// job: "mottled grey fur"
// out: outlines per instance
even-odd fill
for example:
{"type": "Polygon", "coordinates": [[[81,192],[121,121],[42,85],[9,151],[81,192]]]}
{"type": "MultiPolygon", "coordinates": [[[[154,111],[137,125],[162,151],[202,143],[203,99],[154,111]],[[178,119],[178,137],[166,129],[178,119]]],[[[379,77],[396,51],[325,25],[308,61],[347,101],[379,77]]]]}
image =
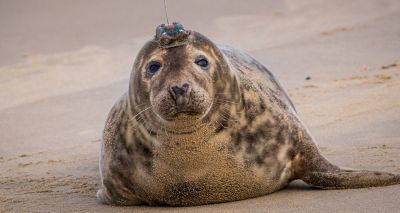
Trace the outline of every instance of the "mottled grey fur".
{"type": "Polygon", "coordinates": [[[217,46],[199,33],[191,32],[189,44],[168,49],[161,49],[155,40],[148,42],[139,53],[135,62],[128,91],[115,105],[110,113],[105,126],[100,161],[100,168],[103,186],[97,193],[98,200],[102,203],[114,205],[159,205],[182,206],[199,205],[240,200],[272,193],[284,187],[293,180],[300,179],[316,187],[328,189],[356,188],[400,184],[400,175],[380,172],[344,170],[332,164],[321,155],[312,137],[298,118],[294,106],[285,91],[274,77],[263,65],[244,53],[226,46],[217,46]],[[180,118],[172,100],[164,92],[170,85],[189,81],[192,89],[187,99],[188,112],[180,118]],[[146,72],[146,67],[150,59],[155,56],[164,65],[157,75],[151,78],[146,72]],[[196,54],[204,54],[210,61],[210,70],[202,71],[192,62],[196,54]]]}

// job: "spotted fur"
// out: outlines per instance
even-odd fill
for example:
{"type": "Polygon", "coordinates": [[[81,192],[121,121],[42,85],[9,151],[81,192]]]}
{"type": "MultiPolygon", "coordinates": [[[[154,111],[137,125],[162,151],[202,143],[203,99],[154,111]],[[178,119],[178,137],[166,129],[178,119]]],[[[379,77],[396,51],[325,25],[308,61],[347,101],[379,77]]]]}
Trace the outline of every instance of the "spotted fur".
{"type": "Polygon", "coordinates": [[[98,200],[102,203],[116,205],[155,205],[186,206],[225,202],[250,198],[271,193],[285,187],[291,181],[299,178],[312,185],[322,188],[352,188],[387,185],[400,183],[400,176],[387,173],[344,170],[332,164],[321,155],[312,137],[298,118],[294,106],[283,88],[270,72],[260,63],[244,53],[226,46],[218,46],[199,33],[191,32],[188,44],[172,48],[160,48],[155,40],[149,41],[139,53],[134,64],[128,91],[115,105],[111,111],[105,125],[100,162],[100,168],[103,187],[97,193],[98,200]],[[186,98],[185,111],[181,113],[168,93],[170,86],[183,82],[190,84],[191,89],[186,98]],[[208,58],[210,66],[209,70],[201,70],[192,62],[197,55],[203,55],[208,58]],[[161,70],[152,77],[146,71],[150,60],[159,60],[162,65],[161,70]]]}

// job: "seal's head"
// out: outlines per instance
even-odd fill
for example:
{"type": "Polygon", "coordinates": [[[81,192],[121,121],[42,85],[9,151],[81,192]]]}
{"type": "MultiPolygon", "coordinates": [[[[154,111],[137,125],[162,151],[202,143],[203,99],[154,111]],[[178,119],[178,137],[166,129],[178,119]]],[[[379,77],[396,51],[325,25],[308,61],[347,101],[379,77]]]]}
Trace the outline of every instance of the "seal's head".
{"type": "Polygon", "coordinates": [[[184,30],[182,25],[176,26],[177,30],[170,26],[160,25],[156,31],[156,35],[154,39],[146,43],[137,56],[134,66],[131,78],[130,89],[131,105],[138,106],[136,112],[150,107],[153,114],[158,119],[164,122],[175,122],[193,120],[200,120],[205,117],[212,107],[214,100],[215,93],[219,91],[218,87],[223,87],[224,82],[228,84],[229,78],[223,79],[224,73],[229,72],[229,67],[223,55],[216,45],[204,36],[196,32],[184,30]]]}

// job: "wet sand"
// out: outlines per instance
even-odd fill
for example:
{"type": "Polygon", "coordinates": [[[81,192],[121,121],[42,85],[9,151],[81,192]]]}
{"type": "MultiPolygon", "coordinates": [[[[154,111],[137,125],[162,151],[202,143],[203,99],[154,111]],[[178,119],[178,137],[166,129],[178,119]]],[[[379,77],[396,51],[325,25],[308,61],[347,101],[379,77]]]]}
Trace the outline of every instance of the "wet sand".
{"type": "MultiPolygon", "coordinates": [[[[294,182],[286,189],[266,196],[237,202],[185,208],[147,207],[113,207],[96,204],[95,193],[99,187],[98,156],[102,128],[107,114],[114,102],[127,88],[130,71],[135,55],[143,43],[152,37],[155,28],[159,23],[164,22],[161,1],[152,0],[137,4],[133,1],[99,1],[89,0],[77,2],[44,0],[32,2],[18,1],[0,1],[0,152],[0,212],[68,212],[72,211],[97,212],[187,212],[385,212],[395,212],[399,210],[400,186],[347,190],[320,190],[309,187],[300,181],[294,182]]],[[[345,167],[400,173],[400,26],[397,22],[400,18],[400,2],[393,0],[318,1],[314,0],[303,3],[292,1],[257,1],[235,2],[224,0],[195,2],[171,0],[169,4],[170,20],[177,20],[189,28],[203,33],[215,41],[242,49],[259,59],[280,79],[294,102],[300,117],[315,137],[321,150],[332,162],[345,167]]]]}

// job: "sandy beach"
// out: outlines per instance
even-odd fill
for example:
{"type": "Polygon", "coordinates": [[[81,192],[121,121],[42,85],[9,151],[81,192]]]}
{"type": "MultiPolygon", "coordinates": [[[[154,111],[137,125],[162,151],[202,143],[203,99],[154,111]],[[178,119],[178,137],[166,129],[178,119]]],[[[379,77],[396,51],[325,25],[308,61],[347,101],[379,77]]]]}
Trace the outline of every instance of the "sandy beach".
{"type": "MultiPolygon", "coordinates": [[[[0,0],[0,208],[0,212],[225,212],[398,212],[400,207],[400,185],[384,187],[346,190],[321,190],[310,187],[300,181],[293,182],[286,189],[266,196],[236,202],[184,208],[150,207],[114,207],[97,204],[95,194],[100,185],[98,162],[101,134],[107,114],[114,103],[126,89],[133,61],[141,46],[154,35],[155,26],[165,22],[162,0],[140,1],[97,1],[93,0],[75,1],[58,0],[12,1],[0,0]]],[[[316,139],[323,154],[334,163],[344,167],[400,173],[400,0],[335,0],[284,1],[262,0],[240,1],[194,1],[168,0],[169,19],[181,22],[185,27],[202,33],[216,42],[229,45],[244,50],[266,65],[283,84],[295,104],[300,117],[316,139]]]]}

